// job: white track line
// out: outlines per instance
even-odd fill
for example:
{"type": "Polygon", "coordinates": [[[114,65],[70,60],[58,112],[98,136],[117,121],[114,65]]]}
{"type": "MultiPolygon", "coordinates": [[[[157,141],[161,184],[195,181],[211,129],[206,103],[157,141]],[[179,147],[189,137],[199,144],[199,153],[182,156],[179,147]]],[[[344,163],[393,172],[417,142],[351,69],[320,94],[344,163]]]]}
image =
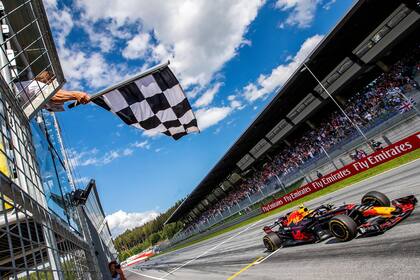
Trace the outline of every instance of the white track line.
{"type": "Polygon", "coordinates": [[[186,262],[180,266],[170,271],[161,278],[164,278],[170,275],[176,271],[187,265],[192,262],[203,256],[209,252],[219,247],[225,243],[238,236],[244,232],[248,230],[260,222],[258,221],[257,221],[234,235],[233,235],[227,239],[226,239],[220,243],[213,247],[207,250],[201,254],[194,258],[186,262]]]}
{"type": "Polygon", "coordinates": [[[140,273],[131,269],[129,269],[127,270],[135,274],[148,278],[158,280],[165,280],[162,278],[156,277],[143,274],[140,273]]]}
{"type": "Polygon", "coordinates": [[[254,263],[254,265],[257,265],[263,262],[274,254],[281,249],[283,248],[280,248],[276,250],[271,253],[262,259],[254,263]]]}

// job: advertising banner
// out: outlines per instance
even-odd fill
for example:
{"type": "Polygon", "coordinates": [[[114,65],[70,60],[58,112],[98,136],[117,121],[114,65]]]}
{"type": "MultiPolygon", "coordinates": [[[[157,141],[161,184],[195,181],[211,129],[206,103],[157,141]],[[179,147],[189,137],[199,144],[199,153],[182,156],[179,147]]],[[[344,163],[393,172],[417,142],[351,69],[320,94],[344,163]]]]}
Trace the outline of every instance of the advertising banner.
{"type": "Polygon", "coordinates": [[[347,178],[386,162],[420,148],[420,132],[417,133],[393,144],[392,144],[381,150],[373,153],[361,159],[351,163],[343,167],[303,186],[261,207],[263,212],[268,212],[272,210],[285,205],[312,193],[318,191],[347,178]]]}

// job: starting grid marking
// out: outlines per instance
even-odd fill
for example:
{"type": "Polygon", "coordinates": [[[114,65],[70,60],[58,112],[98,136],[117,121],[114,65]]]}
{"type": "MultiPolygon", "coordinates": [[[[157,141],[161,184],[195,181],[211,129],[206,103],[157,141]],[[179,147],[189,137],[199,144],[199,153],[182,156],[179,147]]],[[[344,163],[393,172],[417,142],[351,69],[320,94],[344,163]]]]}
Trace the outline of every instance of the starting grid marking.
{"type": "Polygon", "coordinates": [[[161,278],[164,278],[172,274],[183,267],[196,260],[208,253],[219,247],[229,241],[235,238],[240,235],[246,231],[250,229],[259,223],[261,221],[257,221],[234,235],[230,236],[229,238],[225,240],[213,247],[207,250],[201,254],[194,258],[186,262],[180,266],[170,271],[161,278]]]}
{"type": "Polygon", "coordinates": [[[264,257],[261,256],[256,259],[252,262],[247,265],[243,268],[228,278],[227,279],[227,280],[231,280],[235,278],[245,271],[252,267],[260,264],[269,258],[283,248],[280,248],[272,252],[268,255],[264,257]]]}
{"type": "Polygon", "coordinates": [[[259,264],[260,264],[270,257],[276,253],[281,249],[283,248],[278,248],[278,249],[272,252],[268,255],[267,256],[262,258],[255,263],[256,265],[259,264]]]}
{"type": "Polygon", "coordinates": [[[258,264],[258,262],[262,259],[264,258],[262,257],[258,257],[258,258],[240,270],[228,278],[227,280],[231,280],[238,276],[240,274],[248,269],[254,265],[258,264]]]}

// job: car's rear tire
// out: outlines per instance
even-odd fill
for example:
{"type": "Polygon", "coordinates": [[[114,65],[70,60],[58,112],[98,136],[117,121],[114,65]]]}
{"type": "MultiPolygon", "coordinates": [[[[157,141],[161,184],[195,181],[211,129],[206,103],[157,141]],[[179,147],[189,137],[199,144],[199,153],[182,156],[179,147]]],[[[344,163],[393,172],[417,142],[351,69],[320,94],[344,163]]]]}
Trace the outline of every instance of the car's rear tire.
{"type": "Polygon", "coordinates": [[[391,204],[390,199],[384,194],[380,192],[376,191],[370,191],[363,196],[361,201],[362,205],[369,205],[376,206],[389,207],[391,204]]]}
{"type": "Polygon", "coordinates": [[[337,215],[330,220],[329,225],[329,229],[331,233],[333,236],[341,241],[349,241],[353,239],[357,236],[357,223],[350,217],[346,215],[337,215]]]}
{"type": "Polygon", "coordinates": [[[281,239],[275,232],[272,232],[263,237],[263,242],[265,246],[269,252],[272,252],[280,248],[282,244],[282,240],[281,239]]]}

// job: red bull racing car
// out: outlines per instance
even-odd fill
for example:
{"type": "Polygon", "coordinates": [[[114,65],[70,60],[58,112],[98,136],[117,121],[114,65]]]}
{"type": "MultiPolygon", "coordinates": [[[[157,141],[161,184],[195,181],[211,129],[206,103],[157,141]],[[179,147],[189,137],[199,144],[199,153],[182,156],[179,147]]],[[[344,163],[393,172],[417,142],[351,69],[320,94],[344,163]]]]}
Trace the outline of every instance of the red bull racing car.
{"type": "Polygon", "coordinates": [[[326,239],[332,236],[342,241],[348,241],[353,239],[357,236],[367,236],[380,234],[391,228],[411,214],[418,200],[412,195],[396,199],[391,201],[385,194],[376,191],[372,191],[365,194],[361,200],[361,204],[346,204],[336,207],[329,204],[320,206],[311,210],[303,206],[277,219],[273,225],[263,227],[263,229],[266,234],[263,239],[264,244],[267,250],[271,252],[283,247],[309,243],[315,243],[326,239]]]}

